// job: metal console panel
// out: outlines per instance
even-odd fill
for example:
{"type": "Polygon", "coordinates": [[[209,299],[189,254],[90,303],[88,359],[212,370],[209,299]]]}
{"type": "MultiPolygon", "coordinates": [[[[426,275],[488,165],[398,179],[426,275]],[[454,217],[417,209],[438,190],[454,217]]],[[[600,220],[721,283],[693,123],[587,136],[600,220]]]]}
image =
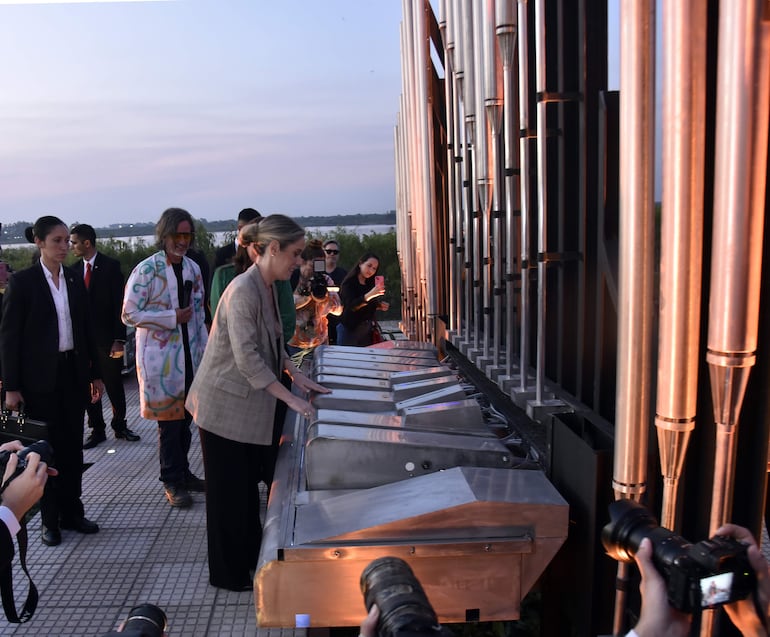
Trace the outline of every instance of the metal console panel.
{"type": "MultiPolygon", "coordinates": [[[[283,528],[279,519],[269,515],[255,582],[255,601],[259,627],[292,626],[296,613],[309,613],[312,626],[358,626],[365,613],[359,586],[360,573],[372,559],[392,554],[409,562],[442,622],[465,622],[469,612],[482,621],[519,619],[520,602],[566,539],[568,524],[568,506],[541,472],[463,467],[298,505],[291,497],[283,528]],[[296,522],[289,526],[288,517],[296,522]]],[[[288,495],[282,491],[274,500],[288,495]]]]}
{"type": "Polygon", "coordinates": [[[305,455],[307,489],[362,489],[459,466],[511,468],[513,460],[511,452],[495,438],[392,429],[339,425],[316,422],[308,428],[305,455]]]}

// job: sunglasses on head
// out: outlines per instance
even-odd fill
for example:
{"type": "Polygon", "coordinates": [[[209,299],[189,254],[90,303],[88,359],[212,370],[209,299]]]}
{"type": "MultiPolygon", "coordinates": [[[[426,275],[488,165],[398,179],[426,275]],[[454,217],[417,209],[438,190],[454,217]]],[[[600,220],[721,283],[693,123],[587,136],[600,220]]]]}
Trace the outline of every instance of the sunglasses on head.
{"type": "Polygon", "coordinates": [[[194,232],[176,232],[170,234],[170,235],[174,241],[191,241],[194,237],[194,232]]]}
{"type": "Polygon", "coordinates": [[[325,254],[334,255],[340,254],[338,249],[324,249],[325,254]]]}

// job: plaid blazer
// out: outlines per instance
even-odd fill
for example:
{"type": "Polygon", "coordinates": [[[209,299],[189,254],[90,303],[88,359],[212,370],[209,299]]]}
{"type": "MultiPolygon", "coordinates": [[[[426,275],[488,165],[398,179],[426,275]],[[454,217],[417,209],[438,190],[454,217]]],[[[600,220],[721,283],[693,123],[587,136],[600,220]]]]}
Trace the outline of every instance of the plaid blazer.
{"type": "Polygon", "coordinates": [[[225,290],[219,302],[204,356],[188,394],[186,406],[198,426],[207,431],[233,441],[263,445],[271,444],[276,401],[264,388],[279,379],[283,369],[290,365],[284,346],[277,300],[273,287],[265,284],[258,266],[254,265],[241,275],[235,277],[225,290]]]}

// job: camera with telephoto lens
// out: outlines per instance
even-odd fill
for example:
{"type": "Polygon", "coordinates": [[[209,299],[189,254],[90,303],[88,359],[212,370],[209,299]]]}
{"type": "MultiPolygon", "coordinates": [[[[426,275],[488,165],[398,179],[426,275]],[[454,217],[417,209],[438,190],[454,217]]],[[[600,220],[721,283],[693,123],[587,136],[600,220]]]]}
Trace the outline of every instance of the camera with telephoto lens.
{"type": "Polygon", "coordinates": [[[665,580],[670,606],[687,613],[715,607],[745,598],[756,588],[756,577],[748,559],[746,545],[730,537],[717,536],[693,544],[669,530],[658,525],[657,521],[643,505],[629,499],[620,499],[609,504],[610,521],[603,529],[601,534],[602,542],[608,554],[615,560],[631,562],[643,538],[648,537],[652,543],[654,564],[665,580]]]}
{"type": "Polygon", "coordinates": [[[315,299],[320,301],[326,298],[329,290],[328,289],[325,267],[325,261],[322,259],[317,259],[313,260],[314,272],[313,276],[301,293],[306,296],[311,296],[315,299]]]}
{"type": "Polygon", "coordinates": [[[4,474],[7,464],[12,454],[17,452],[18,458],[17,467],[13,474],[3,483],[3,487],[7,486],[12,480],[23,472],[27,466],[27,457],[30,452],[35,452],[39,454],[42,462],[45,462],[49,467],[53,465],[53,450],[50,445],[46,440],[39,440],[16,452],[6,450],[0,451],[0,480],[4,474]]]}
{"type": "Polygon", "coordinates": [[[112,631],[103,635],[102,637],[162,637],[167,629],[167,617],[162,609],[152,604],[142,604],[131,609],[121,629],[117,631],[112,631]]]}
{"type": "Polygon", "coordinates": [[[360,583],[367,613],[375,603],[379,610],[379,618],[377,628],[378,637],[397,637],[432,635],[447,635],[448,631],[439,624],[437,616],[419,582],[407,562],[395,557],[383,557],[373,561],[362,572],[360,583]]]}

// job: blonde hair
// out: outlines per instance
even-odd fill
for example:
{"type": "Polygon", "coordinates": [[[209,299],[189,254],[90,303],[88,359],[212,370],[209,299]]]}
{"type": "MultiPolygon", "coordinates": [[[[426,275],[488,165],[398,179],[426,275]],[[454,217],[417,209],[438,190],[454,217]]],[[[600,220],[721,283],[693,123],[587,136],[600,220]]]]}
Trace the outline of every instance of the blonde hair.
{"type": "Polygon", "coordinates": [[[290,244],[295,242],[304,237],[306,231],[290,217],[279,214],[274,214],[263,218],[259,221],[245,225],[239,233],[238,240],[241,245],[245,246],[252,245],[259,255],[264,254],[270,242],[277,241],[281,250],[290,244]]]}

